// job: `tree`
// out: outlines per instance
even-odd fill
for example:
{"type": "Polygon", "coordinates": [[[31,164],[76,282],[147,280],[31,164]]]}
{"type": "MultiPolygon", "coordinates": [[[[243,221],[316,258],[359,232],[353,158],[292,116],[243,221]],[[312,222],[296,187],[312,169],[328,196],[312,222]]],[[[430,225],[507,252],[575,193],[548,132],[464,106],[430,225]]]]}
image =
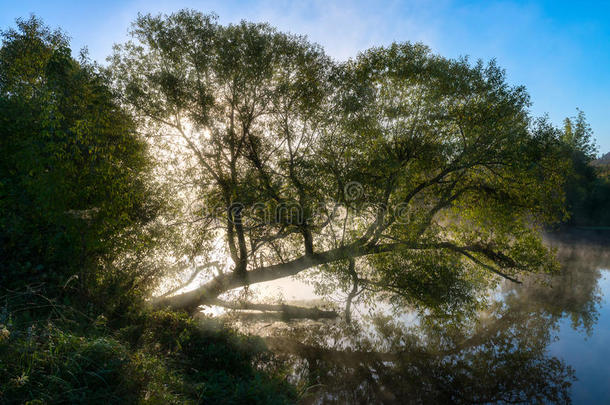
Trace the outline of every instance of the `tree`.
{"type": "MultiPolygon", "coordinates": [[[[517,281],[519,272],[551,270],[554,262],[538,236],[538,225],[560,218],[562,211],[562,173],[565,160],[559,156],[555,129],[534,123],[528,115],[528,96],[523,87],[510,87],[495,62],[470,64],[467,59],[451,60],[433,54],[424,45],[405,43],[371,49],[341,64],[330,60],[320,47],[301,37],[281,33],[265,24],[218,25],[216,17],[186,10],[167,16],[140,16],[133,25],[132,41],[117,47],[110,61],[116,88],[148,133],[158,155],[167,156],[165,176],[176,188],[176,194],[188,201],[183,231],[198,240],[190,258],[199,260],[211,254],[205,250],[214,242],[222,245],[230,263],[195,290],[159,299],[156,304],[191,310],[232,289],[317,269],[339,288],[384,292],[396,299],[413,303],[443,303],[448,297],[469,299],[474,285],[488,273],[517,281]]],[[[208,267],[195,264],[195,272],[208,267]]]]}
{"type": "Polygon", "coordinates": [[[45,283],[51,287],[77,287],[83,295],[96,298],[104,305],[116,305],[139,284],[144,286],[159,274],[145,257],[151,254],[156,236],[155,220],[163,205],[155,193],[150,173],[151,165],[147,152],[147,145],[136,132],[133,120],[117,103],[105,77],[83,57],[78,61],[72,58],[67,37],[59,31],[51,31],[37,18],[33,16],[26,20],[17,19],[17,28],[3,31],[0,55],[0,254],[3,269],[0,275],[0,283],[3,287],[20,288],[33,283],[45,283]],[[117,301],[107,300],[112,295],[117,301]]]}
{"type": "Polygon", "coordinates": [[[565,119],[561,139],[565,155],[571,163],[571,170],[567,173],[565,189],[566,197],[566,204],[570,213],[569,225],[590,226],[602,226],[610,224],[610,217],[607,213],[607,206],[610,199],[610,185],[603,175],[603,171],[595,163],[597,148],[592,137],[593,133],[583,111],[578,110],[577,116],[565,119]]]}
{"type": "Polygon", "coordinates": [[[570,149],[576,153],[580,153],[583,159],[588,163],[596,158],[597,148],[592,138],[593,133],[591,128],[586,119],[585,113],[581,110],[577,109],[577,115],[574,117],[564,119],[564,129],[561,139],[570,149]]]}

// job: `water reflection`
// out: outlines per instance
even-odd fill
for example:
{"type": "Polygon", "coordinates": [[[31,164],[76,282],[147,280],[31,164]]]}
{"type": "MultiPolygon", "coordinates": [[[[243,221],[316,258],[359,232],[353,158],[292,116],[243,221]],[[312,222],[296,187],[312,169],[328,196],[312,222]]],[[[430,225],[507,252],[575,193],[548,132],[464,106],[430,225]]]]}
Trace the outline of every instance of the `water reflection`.
{"type": "Polygon", "coordinates": [[[559,326],[564,324],[589,337],[595,330],[603,297],[599,282],[603,269],[610,267],[610,256],[606,244],[594,243],[590,240],[561,239],[548,242],[558,249],[558,256],[562,264],[561,274],[548,278],[538,277],[525,280],[522,285],[503,283],[483,312],[444,315],[438,312],[418,314],[414,322],[405,322],[405,318],[379,314],[362,317],[348,325],[341,321],[325,322],[297,322],[282,328],[269,328],[259,325],[257,331],[266,335],[269,346],[293,366],[292,378],[305,393],[303,404],[328,403],[402,403],[570,403],[571,387],[579,373],[563,360],[562,353],[551,353],[548,348],[558,337],[559,326]]]}

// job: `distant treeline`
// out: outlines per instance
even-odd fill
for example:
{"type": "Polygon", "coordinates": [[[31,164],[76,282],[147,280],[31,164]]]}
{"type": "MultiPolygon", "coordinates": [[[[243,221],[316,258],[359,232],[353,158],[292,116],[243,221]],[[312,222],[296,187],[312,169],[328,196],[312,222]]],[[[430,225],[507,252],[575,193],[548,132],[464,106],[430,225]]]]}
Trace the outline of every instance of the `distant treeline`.
{"type": "Polygon", "coordinates": [[[566,178],[566,206],[569,213],[569,217],[564,225],[586,227],[610,227],[610,175],[610,152],[596,160],[596,147],[592,138],[592,132],[583,112],[579,110],[577,116],[564,119],[562,139],[565,145],[566,151],[571,158],[573,172],[566,178]]]}

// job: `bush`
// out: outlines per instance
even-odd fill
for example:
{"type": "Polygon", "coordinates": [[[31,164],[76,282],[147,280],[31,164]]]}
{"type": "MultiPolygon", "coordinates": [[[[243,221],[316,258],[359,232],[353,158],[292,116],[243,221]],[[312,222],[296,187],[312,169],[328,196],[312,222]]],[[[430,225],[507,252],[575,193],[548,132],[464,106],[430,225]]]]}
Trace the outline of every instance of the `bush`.
{"type": "Polygon", "coordinates": [[[104,310],[111,305],[119,311],[127,305],[122,302],[155,286],[154,282],[160,274],[161,263],[151,263],[163,230],[156,220],[166,205],[158,186],[151,178],[152,165],[145,141],[138,134],[132,118],[120,105],[105,76],[83,57],[78,61],[72,58],[67,37],[59,31],[50,31],[36,16],[26,20],[17,20],[17,28],[0,32],[0,206],[0,286],[18,289],[29,283],[47,283],[49,296],[53,288],[64,286],[78,287],[81,302],[94,302],[104,310]]]}
{"type": "Polygon", "coordinates": [[[135,403],[142,402],[155,403],[181,403],[177,394],[179,390],[179,380],[164,365],[162,361],[139,352],[130,352],[128,348],[118,340],[108,336],[94,337],[81,336],[60,330],[52,324],[44,325],[34,324],[24,330],[7,329],[11,335],[0,343],[0,357],[2,364],[0,368],[0,398],[3,403],[88,403],[135,403]]]}
{"type": "Polygon", "coordinates": [[[295,390],[285,380],[285,373],[281,366],[277,365],[261,340],[238,335],[219,324],[207,322],[203,328],[185,314],[169,312],[144,312],[130,320],[137,323],[115,332],[99,319],[88,326],[86,334],[70,331],[66,324],[37,322],[24,323],[9,316],[0,327],[0,403],[131,403],[158,404],[189,403],[258,404],[280,404],[296,402],[295,390]]]}
{"type": "Polygon", "coordinates": [[[196,321],[185,313],[169,311],[159,311],[150,313],[145,312],[136,319],[133,326],[123,328],[120,332],[123,339],[130,342],[134,349],[141,350],[166,359],[173,369],[179,371],[184,383],[185,393],[191,398],[196,398],[199,403],[247,404],[277,404],[290,403],[296,401],[296,394],[293,387],[285,381],[287,373],[282,364],[277,363],[260,338],[241,335],[211,319],[196,321]]]}

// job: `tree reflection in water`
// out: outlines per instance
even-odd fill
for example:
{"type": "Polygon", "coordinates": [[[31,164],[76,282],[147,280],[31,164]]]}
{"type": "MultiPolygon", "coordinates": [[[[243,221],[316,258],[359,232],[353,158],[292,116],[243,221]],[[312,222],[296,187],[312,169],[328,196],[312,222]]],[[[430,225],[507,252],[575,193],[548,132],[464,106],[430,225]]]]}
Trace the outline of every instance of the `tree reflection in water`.
{"type": "Polygon", "coordinates": [[[438,311],[420,311],[414,322],[405,322],[405,316],[381,314],[360,317],[348,325],[344,321],[328,322],[297,322],[265,332],[268,344],[281,358],[293,365],[293,380],[304,390],[303,404],[330,403],[402,403],[570,403],[570,387],[575,378],[575,371],[562,360],[549,355],[547,347],[556,337],[559,321],[566,316],[570,319],[573,328],[590,333],[597,319],[601,296],[598,284],[602,268],[610,268],[610,258],[607,247],[591,244],[554,241],[562,267],[561,274],[543,279],[527,279],[521,284],[502,284],[494,294],[495,299],[484,305],[485,310],[446,314],[438,311]]]}

